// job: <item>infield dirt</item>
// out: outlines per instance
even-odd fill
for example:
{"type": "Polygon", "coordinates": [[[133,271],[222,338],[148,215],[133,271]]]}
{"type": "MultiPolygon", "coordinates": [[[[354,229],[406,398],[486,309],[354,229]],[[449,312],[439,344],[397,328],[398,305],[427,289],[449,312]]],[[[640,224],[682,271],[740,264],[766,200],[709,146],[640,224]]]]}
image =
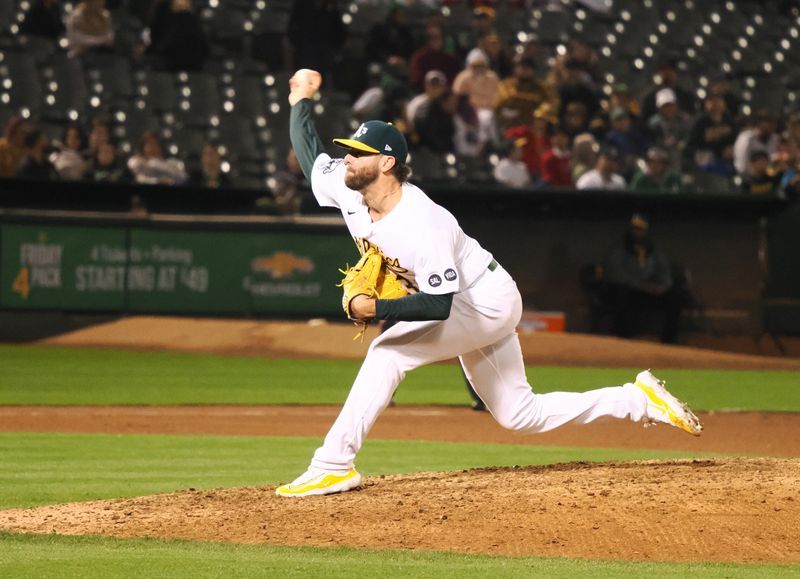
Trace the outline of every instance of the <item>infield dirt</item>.
{"type": "MultiPolygon", "coordinates": [[[[697,439],[665,426],[646,430],[628,423],[606,422],[525,438],[503,432],[488,415],[461,408],[398,407],[387,410],[374,429],[372,438],[410,438],[527,444],[687,450],[757,454],[783,458],[726,458],[481,469],[460,472],[368,477],[362,490],[341,495],[297,500],[276,498],[273,486],[181,492],[137,498],[0,511],[0,529],[23,532],[157,537],[245,543],[441,550],[501,554],[647,560],[800,563],[800,416],[792,414],[704,414],[705,433],[697,439]]],[[[352,327],[343,325],[153,318],[132,318],[50,339],[48,344],[183,350],[242,355],[361,357],[367,346],[351,342],[352,327]]],[[[281,407],[74,408],[0,407],[1,429],[38,431],[276,434],[321,436],[339,409],[331,407],[281,407]]],[[[586,336],[534,334],[521,336],[528,364],[759,369],[800,369],[800,361],[742,355],[586,336]]]]}

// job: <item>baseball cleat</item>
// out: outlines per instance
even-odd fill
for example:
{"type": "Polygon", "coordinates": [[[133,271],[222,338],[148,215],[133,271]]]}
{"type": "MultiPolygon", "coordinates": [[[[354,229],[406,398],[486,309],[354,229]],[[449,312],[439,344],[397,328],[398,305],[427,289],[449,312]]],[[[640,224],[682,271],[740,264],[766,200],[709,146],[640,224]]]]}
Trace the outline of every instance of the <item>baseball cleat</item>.
{"type": "Polygon", "coordinates": [[[354,468],[343,474],[311,468],[292,482],[278,487],[276,491],[277,496],[290,497],[300,497],[332,494],[351,490],[360,486],[362,477],[354,468]]]}
{"type": "Polygon", "coordinates": [[[686,404],[682,402],[666,390],[664,381],[657,378],[648,370],[638,374],[634,384],[647,395],[646,426],[659,422],[673,425],[695,436],[699,436],[703,428],[699,420],[686,404]]]}

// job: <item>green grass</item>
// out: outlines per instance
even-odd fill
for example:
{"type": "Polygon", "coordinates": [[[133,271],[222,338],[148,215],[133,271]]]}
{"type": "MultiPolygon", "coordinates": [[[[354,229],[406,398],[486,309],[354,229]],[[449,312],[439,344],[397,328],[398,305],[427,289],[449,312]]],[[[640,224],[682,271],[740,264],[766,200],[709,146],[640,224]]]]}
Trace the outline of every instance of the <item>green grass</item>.
{"type": "Polygon", "coordinates": [[[601,577],[628,579],[635,577],[683,578],[693,576],[708,578],[768,578],[797,577],[800,566],[597,561],[523,557],[518,558],[431,552],[332,548],[328,549],[232,545],[138,539],[125,540],[91,537],[71,537],[0,534],[0,577],[82,577],[87,578],[128,577],[185,577],[189,578],[246,577],[329,577],[334,578],[373,577],[404,577],[429,578],[456,577],[546,577],[550,578],[601,577]]]}
{"type": "MultiPolygon", "coordinates": [[[[357,361],[242,358],[164,352],[132,352],[116,350],[1,345],[0,350],[0,404],[59,404],[338,404],[343,401],[360,365],[357,361]]],[[[800,411],[800,390],[796,373],[785,371],[733,371],[664,369],[657,372],[660,377],[667,379],[670,389],[697,410],[745,409],[763,411],[800,411]]],[[[396,401],[401,404],[467,404],[469,400],[462,383],[459,370],[453,364],[425,366],[409,374],[398,390],[396,401]]],[[[535,391],[579,391],[631,381],[640,369],[570,368],[533,367],[526,369],[535,391]]]]}
{"type": "MultiPolygon", "coordinates": [[[[299,437],[47,434],[27,433],[0,433],[0,508],[6,508],[107,498],[137,496],[193,488],[210,488],[272,484],[293,479],[305,469],[314,450],[322,439],[299,437]]],[[[695,453],[668,451],[603,449],[490,444],[402,441],[369,439],[358,457],[359,470],[366,475],[435,471],[449,471],[488,466],[536,465],[575,461],[600,461],[699,456],[695,453]]]]}
{"type": "MultiPolygon", "coordinates": [[[[670,577],[800,577],[800,566],[712,564],[686,564],[499,557],[445,553],[271,547],[85,537],[38,536],[0,534],[0,577],[452,577],[670,577]]],[[[0,433],[0,508],[141,495],[185,489],[270,484],[291,479],[304,469],[320,438],[0,433]]],[[[351,361],[238,358],[188,354],[0,345],[0,404],[341,404],[360,365],[351,361]]],[[[367,475],[455,470],[485,466],[533,465],[582,460],[600,461],[699,456],[695,453],[379,440],[369,438],[359,456],[359,469],[367,475]]],[[[658,369],[672,391],[698,410],[738,409],[800,412],[800,394],[796,373],[712,371],[658,369]]],[[[402,404],[464,404],[468,402],[458,369],[452,365],[434,365],[414,371],[403,383],[395,399],[402,404]]],[[[640,369],[527,368],[534,391],[578,391],[630,381],[640,369]]]]}

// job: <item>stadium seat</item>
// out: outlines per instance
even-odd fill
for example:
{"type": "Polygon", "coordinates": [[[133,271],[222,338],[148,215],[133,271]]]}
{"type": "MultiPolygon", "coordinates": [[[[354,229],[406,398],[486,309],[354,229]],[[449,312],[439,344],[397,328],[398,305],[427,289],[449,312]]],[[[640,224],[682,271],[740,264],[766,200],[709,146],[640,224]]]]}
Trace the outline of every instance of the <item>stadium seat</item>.
{"type": "Polygon", "coordinates": [[[162,134],[168,143],[177,147],[177,151],[176,156],[186,160],[197,158],[201,155],[203,146],[207,140],[206,136],[206,132],[202,129],[190,127],[179,127],[167,129],[162,134]]]}
{"type": "Polygon", "coordinates": [[[204,19],[209,41],[212,46],[212,52],[235,53],[242,53],[245,43],[245,39],[252,34],[253,23],[248,14],[244,9],[234,6],[229,3],[220,3],[217,8],[203,12],[204,19]]]}
{"type": "Polygon", "coordinates": [[[266,113],[267,109],[267,104],[265,92],[266,87],[262,77],[252,74],[237,74],[232,76],[230,84],[223,88],[223,98],[227,101],[226,88],[233,89],[234,96],[232,99],[235,113],[253,118],[266,113]]]}
{"type": "Polygon", "coordinates": [[[159,117],[155,115],[152,111],[146,108],[139,108],[135,106],[129,106],[127,108],[116,110],[112,116],[113,120],[112,131],[115,138],[120,141],[126,141],[134,147],[137,146],[142,134],[146,131],[160,131],[160,125],[159,117]]]}
{"type": "Polygon", "coordinates": [[[177,118],[185,124],[193,126],[208,126],[212,117],[221,113],[221,105],[216,76],[206,73],[187,73],[183,72],[177,74],[179,101],[176,113],[177,118]]]}
{"type": "Polygon", "coordinates": [[[143,101],[148,109],[158,114],[175,111],[178,106],[178,93],[175,78],[171,73],[155,71],[147,71],[143,70],[137,72],[135,76],[135,81],[137,85],[137,98],[143,101]]]}
{"type": "Polygon", "coordinates": [[[88,97],[81,60],[67,57],[65,53],[58,53],[42,68],[43,88],[45,92],[42,113],[45,118],[53,120],[76,120],[82,117],[86,109],[88,97]]]}
{"type": "Polygon", "coordinates": [[[227,114],[219,117],[219,125],[211,128],[208,135],[214,140],[225,146],[229,154],[239,159],[253,160],[262,158],[255,132],[251,121],[249,117],[236,114],[227,114]]]}
{"type": "Polygon", "coordinates": [[[16,37],[20,47],[24,53],[33,57],[37,64],[41,64],[45,62],[56,53],[59,49],[55,41],[48,38],[37,36],[28,36],[23,35],[16,37]]]}
{"type": "Polygon", "coordinates": [[[536,32],[541,43],[548,45],[552,45],[564,42],[567,38],[569,19],[569,14],[561,10],[547,10],[542,12],[540,18],[536,19],[537,25],[536,32]]]}
{"type": "Polygon", "coordinates": [[[111,54],[102,54],[84,60],[84,67],[86,72],[88,88],[90,94],[99,98],[106,109],[115,107],[130,101],[133,94],[133,87],[130,60],[119,55],[111,54]]]}

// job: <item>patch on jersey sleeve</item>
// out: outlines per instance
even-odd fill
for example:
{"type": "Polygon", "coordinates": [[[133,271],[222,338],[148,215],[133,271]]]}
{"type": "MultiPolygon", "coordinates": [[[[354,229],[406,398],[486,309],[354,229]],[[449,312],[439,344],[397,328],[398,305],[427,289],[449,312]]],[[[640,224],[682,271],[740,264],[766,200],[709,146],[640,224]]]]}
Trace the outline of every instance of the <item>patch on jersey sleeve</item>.
{"type": "Polygon", "coordinates": [[[428,280],[428,284],[432,287],[434,288],[439,287],[442,283],[442,278],[439,274],[434,273],[429,276],[428,280]]]}
{"type": "Polygon", "coordinates": [[[339,159],[331,159],[325,163],[321,163],[319,167],[323,174],[328,174],[334,172],[343,161],[340,157],[339,159]]]}
{"type": "Polygon", "coordinates": [[[447,268],[444,272],[444,278],[448,281],[452,281],[456,280],[458,276],[456,271],[452,268],[447,268]]]}

